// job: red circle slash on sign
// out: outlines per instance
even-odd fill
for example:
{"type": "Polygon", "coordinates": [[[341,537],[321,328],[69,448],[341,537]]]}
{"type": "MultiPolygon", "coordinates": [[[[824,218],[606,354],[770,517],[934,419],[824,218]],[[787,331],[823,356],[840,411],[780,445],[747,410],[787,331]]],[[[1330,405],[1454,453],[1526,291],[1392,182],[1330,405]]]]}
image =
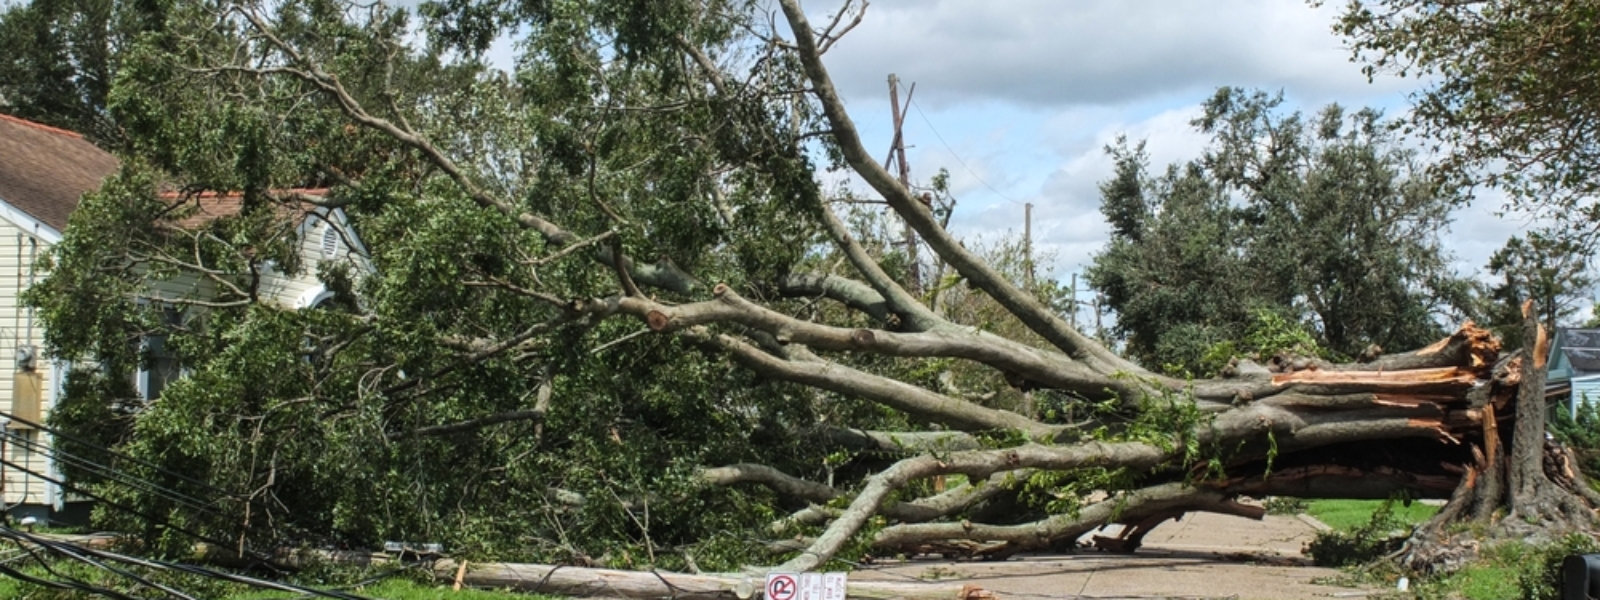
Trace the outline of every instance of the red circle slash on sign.
{"type": "Polygon", "coordinates": [[[794,600],[798,594],[798,586],[795,576],[786,574],[777,574],[769,577],[765,591],[766,600],[794,600]]]}

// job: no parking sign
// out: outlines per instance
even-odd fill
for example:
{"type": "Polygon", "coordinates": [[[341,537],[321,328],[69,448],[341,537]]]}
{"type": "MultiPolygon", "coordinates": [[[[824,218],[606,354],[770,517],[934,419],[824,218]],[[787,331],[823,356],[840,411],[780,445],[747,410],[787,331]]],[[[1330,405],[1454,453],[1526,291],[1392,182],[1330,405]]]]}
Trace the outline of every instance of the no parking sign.
{"type": "Polygon", "coordinates": [[[842,571],[829,573],[772,573],[768,575],[764,592],[765,600],[846,600],[847,576],[842,571]]]}

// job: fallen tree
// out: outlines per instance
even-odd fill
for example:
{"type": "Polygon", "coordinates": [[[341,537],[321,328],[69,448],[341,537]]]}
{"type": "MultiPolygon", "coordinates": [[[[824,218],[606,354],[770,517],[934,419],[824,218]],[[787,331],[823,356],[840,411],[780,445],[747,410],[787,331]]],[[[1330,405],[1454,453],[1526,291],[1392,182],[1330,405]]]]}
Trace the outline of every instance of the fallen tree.
{"type": "MultiPolygon", "coordinates": [[[[1099,546],[1131,552],[1150,528],[1192,510],[1260,517],[1240,496],[1450,498],[1444,512],[1412,541],[1413,564],[1438,564],[1451,522],[1476,517],[1521,537],[1595,524],[1588,491],[1544,438],[1543,345],[1506,353],[1492,335],[1468,322],[1431,347],[1339,365],[1300,355],[1236,361],[1217,379],[1183,380],[1148,371],[1081,333],[1018,278],[946,231],[944,207],[892,174],[866,150],[822,59],[865,7],[848,5],[819,33],[796,0],[781,0],[781,21],[744,6],[683,2],[556,9],[539,4],[489,18],[456,4],[431,6],[429,44],[415,49],[400,16],[379,7],[188,5],[184,14],[212,21],[202,38],[152,38],[118,81],[130,137],[161,176],[135,165],[86,203],[35,296],[60,356],[101,356],[111,374],[149,359],[125,342],[154,332],[170,336],[194,374],[168,387],[160,402],[110,415],[107,396],[126,392],[125,377],[87,374],[71,388],[56,423],[237,493],[190,515],[169,496],[106,479],[95,483],[161,513],[243,546],[333,530],[346,543],[440,535],[484,553],[538,553],[579,564],[691,566],[708,555],[766,565],[771,548],[792,554],[775,569],[807,571],[859,552],[940,553],[987,558],[1075,544],[1082,535],[1114,522],[1129,526],[1099,546]],[[246,189],[249,203],[348,210],[372,251],[373,273],[321,272],[321,280],[347,300],[327,311],[288,311],[260,300],[260,270],[295,266],[275,210],[246,210],[201,232],[150,231],[149,223],[186,210],[160,199],[155,181],[175,179],[205,189],[246,189]],[[908,285],[889,243],[840,213],[816,180],[814,158],[856,173],[934,255],[940,286],[908,285]],[[499,27],[530,27],[518,83],[469,60],[499,27]],[[209,295],[156,298],[206,316],[175,322],[150,306],[147,285],[188,275],[209,295]],[[1003,327],[952,317],[958,280],[971,290],[966,299],[1005,317],[1003,327]],[[1072,418],[1000,402],[998,394],[1039,392],[1061,402],[1072,418]],[[707,542],[735,528],[751,537],[735,556],[707,542]],[[330,186],[323,199],[275,191],[330,186]]],[[[149,471],[176,490],[198,490],[166,471],[149,471]]]]}

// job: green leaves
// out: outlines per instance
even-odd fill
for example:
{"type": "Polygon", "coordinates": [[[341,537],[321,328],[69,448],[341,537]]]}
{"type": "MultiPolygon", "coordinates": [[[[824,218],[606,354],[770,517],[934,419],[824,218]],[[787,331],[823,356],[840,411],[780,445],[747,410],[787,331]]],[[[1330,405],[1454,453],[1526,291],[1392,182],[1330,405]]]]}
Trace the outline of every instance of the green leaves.
{"type": "Polygon", "coordinates": [[[1600,123],[1600,85],[1592,75],[1600,55],[1600,32],[1594,25],[1600,4],[1592,0],[1553,3],[1530,0],[1506,0],[1484,3],[1443,3],[1416,11],[1413,1],[1369,0],[1350,3],[1336,29],[1351,41],[1353,58],[1366,64],[1369,75],[1384,71],[1429,78],[1424,89],[1415,96],[1409,125],[1426,136],[1445,157],[1434,169],[1444,183],[1470,190],[1477,186],[1499,187],[1511,196],[1507,208],[1560,221],[1560,232],[1579,236],[1593,231],[1596,216],[1595,191],[1600,190],[1600,149],[1588,134],[1600,123]]]}

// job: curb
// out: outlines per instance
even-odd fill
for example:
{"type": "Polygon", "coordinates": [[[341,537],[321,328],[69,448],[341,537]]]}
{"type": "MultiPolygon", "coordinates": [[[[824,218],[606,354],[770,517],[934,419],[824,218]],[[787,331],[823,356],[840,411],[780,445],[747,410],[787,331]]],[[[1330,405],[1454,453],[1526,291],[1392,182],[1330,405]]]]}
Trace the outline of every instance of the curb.
{"type": "Polygon", "coordinates": [[[1296,518],[1319,531],[1331,531],[1332,528],[1319,520],[1305,513],[1296,514],[1296,518]]]}

